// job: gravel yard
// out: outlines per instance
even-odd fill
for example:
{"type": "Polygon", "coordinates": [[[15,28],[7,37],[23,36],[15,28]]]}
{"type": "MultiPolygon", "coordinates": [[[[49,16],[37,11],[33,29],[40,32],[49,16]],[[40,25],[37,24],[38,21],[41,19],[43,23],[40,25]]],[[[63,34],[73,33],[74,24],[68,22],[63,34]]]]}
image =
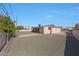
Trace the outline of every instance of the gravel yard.
{"type": "Polygon", "coordinates": [[[66,35],[53,34],[55,35],[51,34],[53,35],[40,35],[27,37],[23,37],[21,38],[17,37],[14,39],[12,44],[9,50],[8,55],[13,55],[16,56],[14,55],[21,56],[63,56],[64,54],[65,45],[66,39],[66,35]]]}

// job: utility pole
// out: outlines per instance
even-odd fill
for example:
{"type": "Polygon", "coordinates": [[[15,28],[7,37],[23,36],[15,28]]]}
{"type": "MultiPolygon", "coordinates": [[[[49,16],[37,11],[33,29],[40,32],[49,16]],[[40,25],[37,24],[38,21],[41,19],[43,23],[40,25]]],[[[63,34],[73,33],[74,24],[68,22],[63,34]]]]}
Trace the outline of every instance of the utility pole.
{"type": "Polygon", "coordinates": [[[17,15],[16,17],[15,25],[17,28],[17,15]]]}
{"type": "MultiPolygon", "coordinates": [[[[15,24],[16,29],[17,27],[17,17],[16,15],[15,24]]],[[[17,28],[16,31],[17,33],[17,28]]]]}

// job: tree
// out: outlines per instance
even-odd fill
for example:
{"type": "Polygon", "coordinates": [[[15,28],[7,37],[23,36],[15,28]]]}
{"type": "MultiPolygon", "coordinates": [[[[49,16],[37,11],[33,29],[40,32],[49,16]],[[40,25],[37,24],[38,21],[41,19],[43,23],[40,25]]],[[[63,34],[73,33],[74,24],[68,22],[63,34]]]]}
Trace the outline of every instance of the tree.
{"type": "Polygon", "coordinates": [[[17,30],[21,30],[25,28],[22,26],[17,26],[17,28],[16,26],[17,30]]]}
{"type": "Polygon", "coordinates": [[[76,30],[79,30],[79,24],[76,24],[75,27],[76,30]]]}
{"type": "Polygon", "coordinates": [[[16,30],[14,22],[12,21],[10,17],[6,16],[4,16],[0,15],[0,28],[3,32],[8,33],[12,35],[16,34],[15,33],[15,29],[16,30]]]}

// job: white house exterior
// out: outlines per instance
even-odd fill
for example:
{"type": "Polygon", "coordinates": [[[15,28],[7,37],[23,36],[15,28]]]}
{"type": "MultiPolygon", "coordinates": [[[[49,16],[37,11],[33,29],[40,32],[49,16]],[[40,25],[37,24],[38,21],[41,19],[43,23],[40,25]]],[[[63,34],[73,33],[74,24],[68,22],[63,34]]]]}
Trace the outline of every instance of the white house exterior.
{"type": "Polygon", "coordinates": [[[40,33],[45,34],[52,34],[61,32],[61,29],[59,28],[51,27],[51,29],[49,29],[49,26],[44,26],[46,27],[40,27],[40,33]]]}
{"type": "Polygon", "coordinates": [[[61,29],[59,28],[52,28],[52,33],[60,33],[61,31],[61,29]]]}
{"type": "Polygon", "coordinates": [[[35,27],[39,30],[35,31],[38,33],[45,34],[49,34],[60,33],[61,31],[61,29],[57,27],[51,25],[47,25],[45,26],[35,27]]]}

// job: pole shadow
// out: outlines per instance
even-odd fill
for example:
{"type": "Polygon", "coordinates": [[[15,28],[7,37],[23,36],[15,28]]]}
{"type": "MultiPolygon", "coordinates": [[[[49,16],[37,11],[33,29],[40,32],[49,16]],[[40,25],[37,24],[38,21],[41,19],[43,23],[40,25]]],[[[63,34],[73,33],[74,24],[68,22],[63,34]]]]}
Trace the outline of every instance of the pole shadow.
{"type": "Polygon", "coordinates": [[[74,37],[72,33],[73,32],[68,32],[65,34],[67,34],[66,38],[66,42],[65,47],[64,56],[79,56],[79,40],[74,37]]]}

